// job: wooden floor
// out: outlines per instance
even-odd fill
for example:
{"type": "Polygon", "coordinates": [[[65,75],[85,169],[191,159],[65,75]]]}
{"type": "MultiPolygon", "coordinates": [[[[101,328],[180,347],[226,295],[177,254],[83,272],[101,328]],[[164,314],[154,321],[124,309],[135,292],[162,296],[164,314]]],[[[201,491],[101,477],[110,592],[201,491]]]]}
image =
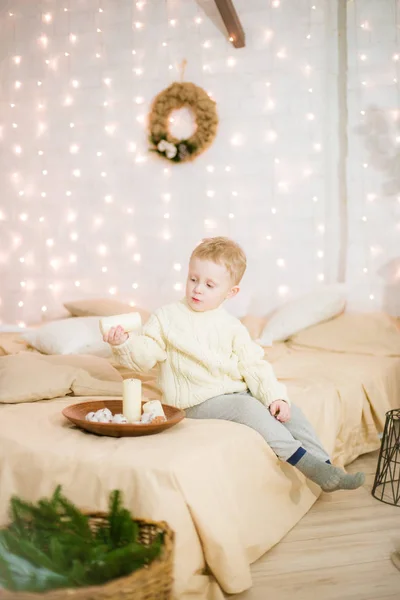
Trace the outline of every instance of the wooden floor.
{"type": "Polygon", "coordinates": [[[378,455],[377,451],[361,457],[348,467],[349,472],[363,470],[366,474],[366,484],[357,491],[342,491],[322,495],[308,513],[281,542],[252,566],[253,588],[247,592],[229,597],[238,600],[400,600],[400,572],[393,565],[389,557],[393,550],[400,547],[400,508],[384,504],[373,498],[371,492],[378,455]]]}

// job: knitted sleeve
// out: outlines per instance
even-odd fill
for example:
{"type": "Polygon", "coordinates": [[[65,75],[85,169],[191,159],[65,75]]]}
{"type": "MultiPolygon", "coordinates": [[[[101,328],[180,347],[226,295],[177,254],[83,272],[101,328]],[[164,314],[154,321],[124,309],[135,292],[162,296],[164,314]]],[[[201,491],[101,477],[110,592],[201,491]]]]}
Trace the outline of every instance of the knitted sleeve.
{"type": "Polygon", "coordinates": [[[159,362],[165,361],[167,356],[166,351],[166,346],[161,324],[159,319],[154,313],[145,325],[141,335],[130,334],[128,339],[121,345],[112,347],[112,351],[114,356],[118,362],[132,369],[143,372],[150,370],[159,362]]]}
{"type": "Polygon", "coordinates": [[[264,358],[264,352],[261,346],[251,340],[249,333],[245,327],[241,325],[236,334],[233,341],[233,352],[237,356],[239,370],[249,389],[252,395],[268,407],[273,402],[278,399],[285,400],[290,406],[290,401],[287,393],[286,386],[278,381],[275,375],[272,367],[264,358]]]}

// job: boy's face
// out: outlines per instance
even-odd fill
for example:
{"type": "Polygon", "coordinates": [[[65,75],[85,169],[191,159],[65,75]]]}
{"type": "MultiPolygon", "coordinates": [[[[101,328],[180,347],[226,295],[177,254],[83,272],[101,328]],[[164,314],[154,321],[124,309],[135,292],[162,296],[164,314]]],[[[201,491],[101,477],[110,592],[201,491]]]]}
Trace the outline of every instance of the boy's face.
{"type": "Polygon", "coordinates": [[[215,309],[223,303],[227,298],[231,298],[237,294],[239,290],[238,286],[233,285],[230,274],[224,265],[217,264],[208,260],[202,260],[198,258],[194,258],[190,261],[186,289],[186,299],[190,307],[197,312],[203,312],[215,309]]]}

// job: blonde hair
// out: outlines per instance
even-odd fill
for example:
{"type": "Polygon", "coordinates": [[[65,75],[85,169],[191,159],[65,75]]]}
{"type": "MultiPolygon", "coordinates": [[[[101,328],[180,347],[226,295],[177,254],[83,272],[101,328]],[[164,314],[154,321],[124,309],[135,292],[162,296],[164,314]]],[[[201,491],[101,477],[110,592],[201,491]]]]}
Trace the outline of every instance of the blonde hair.
{"type": "Polygon", "coordinates": [[[226,237],[216,237],[203,239],[202,241],[193,251],[190,259],[197,258],[204,260],[209,260],[219,264],[223,264],[228,271],[235,286],[239,284],[245,272],[247,264],[246,256],[242,248],[234,241],[226,237]]]}

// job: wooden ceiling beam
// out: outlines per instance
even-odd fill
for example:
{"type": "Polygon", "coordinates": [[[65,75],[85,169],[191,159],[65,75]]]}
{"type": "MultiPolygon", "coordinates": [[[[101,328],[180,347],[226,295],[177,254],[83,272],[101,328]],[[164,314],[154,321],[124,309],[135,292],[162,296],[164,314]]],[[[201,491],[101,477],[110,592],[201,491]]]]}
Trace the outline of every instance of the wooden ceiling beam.
{"type": "Polygon", "coordinates": [[[232,0],[214,0],[228,33],[229,39],[235,48],[241,48],[245,46],[245,34],[232,0]]]}

